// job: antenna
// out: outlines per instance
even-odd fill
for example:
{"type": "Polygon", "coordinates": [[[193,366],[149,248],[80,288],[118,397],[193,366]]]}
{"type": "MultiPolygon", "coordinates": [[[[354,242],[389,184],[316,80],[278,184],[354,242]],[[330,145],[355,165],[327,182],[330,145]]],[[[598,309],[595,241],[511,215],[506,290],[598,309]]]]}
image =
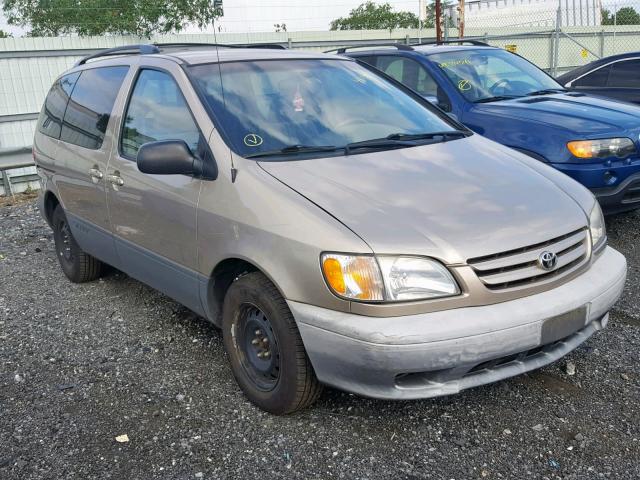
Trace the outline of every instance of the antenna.
{"type": "MultiPolygon", "coordinates": [[[[217,40],[216,27],[216,17],[214,17],[213,22],[213,30],[215,46],[216,55],[217,59],[218,71],[220,79],[220,86],[222,95],[223,105],[226,109],[226,101],[223,81],[221,67],[219,52],[219,45],[217,40]]],[[[238,171],[235,167],[233,153],[230,155],[231,161],[231,177],[232,183],[235,183],[238,171]]]]}

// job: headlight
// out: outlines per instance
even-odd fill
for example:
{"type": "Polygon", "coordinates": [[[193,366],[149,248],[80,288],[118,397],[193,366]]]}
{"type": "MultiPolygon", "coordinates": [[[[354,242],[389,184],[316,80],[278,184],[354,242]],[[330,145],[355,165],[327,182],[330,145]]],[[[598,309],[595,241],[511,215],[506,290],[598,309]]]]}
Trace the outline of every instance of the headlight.
{"type": "Polygon", "coordinates": [[[403,301],[436,298],[460,294],[460,289],[449,271],[437,261],[425,258],[402,256],[383,256],[377,257],[328,253],[322,255],[321,262],[326,282],[334,293],[344,298],[363,301],[403,301]]]}
{"type": "Polygon", "coordinates": [[[632,140],[628,138],[613,138],[609,139],[585,140],[567,142],[567,147],[572,154],[578,158],[605,158],[614,157],[623,158],[629,155],[636,153],[636,149],[632,140]]]}
{"type": "Polygon", "coordinates": [[[592,242],[592,250],[595,251],[599,248],[606,239],[606,231],[604,219],[602,211],[597,200],[590,214],[589,225],[592,242]]]}

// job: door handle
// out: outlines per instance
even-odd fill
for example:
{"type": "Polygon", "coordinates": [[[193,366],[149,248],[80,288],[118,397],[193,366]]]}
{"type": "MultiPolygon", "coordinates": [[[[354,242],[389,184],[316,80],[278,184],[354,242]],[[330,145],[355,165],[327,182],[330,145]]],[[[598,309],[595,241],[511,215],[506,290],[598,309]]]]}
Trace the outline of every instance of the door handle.
{"type": "Polygon", "coordinates": [[[93,183],[96,184],[103,178],[103,174],[99,169],[95,168],[92,168],[89,170],[89,174],[93,183]]]}
{"type": "Polygon", "coordinates": [[[124,180],[117,173],[115,174],[111,174],[107,176],[108,181],[113,185],[114,189],[118,190],[117,189],[117,187],[120,187],[124,185],[124,180]]]}

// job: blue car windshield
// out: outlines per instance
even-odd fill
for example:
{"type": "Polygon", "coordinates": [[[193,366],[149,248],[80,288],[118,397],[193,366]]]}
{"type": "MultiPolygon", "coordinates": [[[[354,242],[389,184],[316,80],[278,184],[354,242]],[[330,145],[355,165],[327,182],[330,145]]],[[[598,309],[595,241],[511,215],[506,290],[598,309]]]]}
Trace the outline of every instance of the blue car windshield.
{"type": "Polygon", "coordinates": [[[521,97],[536,92],[551,90],[561,90],[562,86],[537,67],[520,57],[502,49],[465,49],[429,55],[429,59],[433,61],[447,76],[467,100],[475,102],[498,97],[521,97]]]}
{"type": "Polygon", "coordinates": [[[190,66],[190,72],[235,152],[243,156],[254,155],[294,146],[307,148],[331,146],[340,148],[355,142],[384,138],[390,135],[413,135],[426,133],[456,131],[444,117],[429,109],[404,91],[352,61],[340,59],[317,60],[319,59],[237,61],[190,66]]]}

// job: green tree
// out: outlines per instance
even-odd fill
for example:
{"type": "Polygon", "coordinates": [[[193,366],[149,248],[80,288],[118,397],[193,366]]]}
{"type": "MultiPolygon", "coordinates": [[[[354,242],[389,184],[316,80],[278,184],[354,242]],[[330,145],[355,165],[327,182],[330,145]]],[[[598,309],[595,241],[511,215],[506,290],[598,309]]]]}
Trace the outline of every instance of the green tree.
{"type": "Polygon", "coordinates": [[[146,36],[156,33],[169,33],[181,31],[189,24],[195,24],[202,28],[212,23],[222,12],[220,4],[209,0],[4,0],[3,9],[9,24],[30,28],[29,36],[51,36],[73,34],[84,36],[110,34],[130,34],[146,36]]]}
{"type": "Polygon", "coordinates": [[[605,9],[601,9],[602,16],[601,25],[640,25],[640,14],[632,7],[623,7],[618,10],[617,14],[605,9]]]}
{"type": "Polygon", "coordinates": [[[12,36],[8,33],[0,29],[0,38],[8,38],[12,36]]]}
{"type": "MultiPolygon", "coordinates": [[[[423,27],[428,28],[434,28],[436,16],[435,1],[433,1],[428,5],[426,7],[426,13],[425,22],[423,23],[423,27]]],[[[455,27],[453,18],[449,15],[450,7],[452,3],[448,1],[442,0],[441,3],[441,15],[446,17],[446,21],[448,23],[447,27],[455,27]]],[[[443,22],[445,21],[443,17],[443,22]]]]}
{"type": "Polygon", "coordinates": [[[617,25],[636,25],[640,24],[640,14],[632,7],[623,7],[618,10],[617,15],[617,25]]]}
{"type": "Polygon", "coordinates": [[[418,28],[419,24],[419,19],[413,12],[396,12],[389,3],[377,4],[372,1],[367,1],[351,11],[348,17],[341,17],[332,21],[330,25],[330,30],[347,30],[386,29],[391,30],[399,28],[418,28]]]}

